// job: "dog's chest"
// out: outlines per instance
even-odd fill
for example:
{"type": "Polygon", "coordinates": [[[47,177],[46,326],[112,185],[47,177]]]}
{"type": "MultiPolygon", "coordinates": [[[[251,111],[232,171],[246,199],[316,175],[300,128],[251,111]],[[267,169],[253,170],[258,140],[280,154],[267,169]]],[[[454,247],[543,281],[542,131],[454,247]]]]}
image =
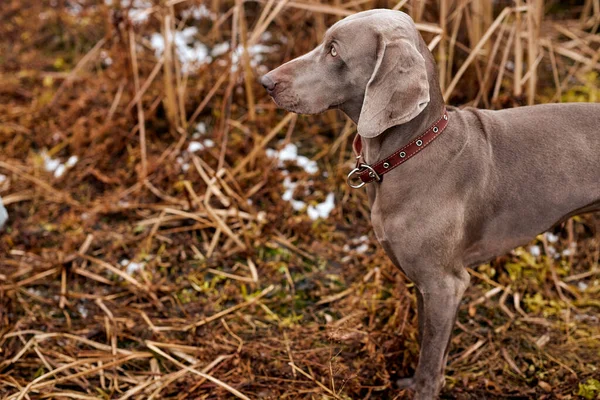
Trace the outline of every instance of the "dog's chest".
{"type": "Polygon", "coordinates": [[[381,183],[373,183],[368,189],[368,194],[371,210],[371,223],[376,237],[380,243],[387,242],[391,242],[406,241],[409,232],[416,227],[423,218],[421,214],[422,209],[419,206],[418,196],[410,195],[411,190],[400,183],[401,181],[394,175],[394,171],[385,177],[385,181],[381,183]]]}
{"type": "Polygon", "coordinates": [[[402,225],[402,210],[399,210],[399,204],[391,204],[388,197],[385,201],[385,194],[378,188],[369,189],[369,197],[371,208],[371,224],[376,237],[378,241],[386,251],[389,257],[396,263],[395,257],[392,253],[393,243],[404,240],[403,236],[404,232],[398,229],[398,225],[402,225]]]}
{"type": "Polygon", "coordinates": [[[380,202],[381,197],[379,191],[373,187],[369,187],[367,191],[370,205],[371,209],[371,224],[373,228],[377,240],[381,243],[386,240],[384,225],[384,219],[381,201],[380,202]]]}

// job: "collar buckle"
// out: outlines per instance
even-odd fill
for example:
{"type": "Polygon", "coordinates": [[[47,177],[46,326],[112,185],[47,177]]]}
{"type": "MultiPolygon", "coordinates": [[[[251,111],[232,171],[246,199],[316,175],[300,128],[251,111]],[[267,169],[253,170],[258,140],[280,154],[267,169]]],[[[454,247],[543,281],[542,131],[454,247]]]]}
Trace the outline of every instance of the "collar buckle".
{"type": "Polygon", "coordinates": [[[360,176],[360,174],[367,170],[369,171],[368,176],[376,180],[377,182],[381,182],[382,179],[380,175],[376,172],[374,168],[367,164],[361,163],[355,168],[347,175],[347,184],[352,188],[357,189],[362,187],[367,183],[361,180],[360,184],[353,184],[352,181],[354,175],[357,174],[360,176]]]}

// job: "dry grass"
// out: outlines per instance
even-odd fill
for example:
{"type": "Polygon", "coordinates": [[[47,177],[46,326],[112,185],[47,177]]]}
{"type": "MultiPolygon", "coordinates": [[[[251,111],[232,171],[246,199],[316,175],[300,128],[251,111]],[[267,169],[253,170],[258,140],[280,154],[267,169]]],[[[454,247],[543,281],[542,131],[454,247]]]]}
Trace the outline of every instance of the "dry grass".
{"type": "MultiPolygon", "coordinates": [[[[600,1],[594,0],[560,2],[551,0],[483,1],[268,0],[253,2],[212,0],[203,3],[214,18],[195,19],[184,11],[203,2],[179,0],[106,6],[104,1],[62,0],[57,2],[4,0],[0,9],[0,174],[0,193],[12,219],[0,238],[0,395],[3,399],[316,398],[403,398],[392,382],[414,371],[417,355],[413,288],[390,264],[369,230],[367,197],[346,187],[343,179],[351,164],[350,139],[355,127],[336,111],[317,117],[296,116],[277,110],[255,81],[261,72],[252,62],[252,45],[279,45],[262,62],[270,68],[312,49],[326,27],[348,14],[375,7],[403,8],[413,16],[440,64],[444,95],[450,104],[497,108],[556,101],[598,101],[600,1]],[[264,152],[292,141],[326,173],[310,176],[302,169],[288,164],[289,176],[301,182],[295,194],[313,205],[334,189],[337,205],[329,218],[313,221],[281,199],[283,172],[264,152]],[[210,63],[187,69],[177,56],[175,34],[193,26],[198,29],[193,38],[210,46],[227,42],[230,48],[210,63]],[[44,169],[41,151],[63,161],[76,154],[80,160],[59,178],[44,169]],[[165,46],[159,58],[149,46],[152,32],[161,32],[165,46]],[[194,153],[186,151],[190,142],[210,138],[216,144],[194,153]],[[205,138],[193,137],[198,121],[208,127],[205,138]],[[131,260],[144,268],[129,272],[124,259],[131,260]],[[367,235],[368,251],[357,251],[362,236],[367,235]],[[148,21],[133,23],[142,14],[148,21]]],[[[444,398],[570,398],[600,395],[591,378],[600,378],[599,228],[597,215],[572,219],[549,236],[538,237],[539,257],[522,248],[477,269],[461,310],[452,345],[444,398]]]]}

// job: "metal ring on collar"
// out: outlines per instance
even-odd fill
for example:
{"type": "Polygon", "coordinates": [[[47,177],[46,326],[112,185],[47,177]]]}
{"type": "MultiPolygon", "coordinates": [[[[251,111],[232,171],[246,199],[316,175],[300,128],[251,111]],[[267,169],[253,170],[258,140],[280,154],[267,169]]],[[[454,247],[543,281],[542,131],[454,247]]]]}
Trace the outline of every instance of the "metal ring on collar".
{"type": "Polygon", "coordinates": [[[366,183],[361,181],[361,183],[357,185],[352,184],[350,180],[354,174],[358,174],[363,173],[365,169],[369,171],[369,176],[373,178],[380,183],[381,177],[370,165],[366,164],[360,164],[358,167],[353,169],[347,176],[347,184],[352,188],[359,188],[363,187],[366,183]]]}
{"type": "Polygon", "coordinates": [[[359,168],[354,168],[347,176],[347,184],[352,188],[357,189],[363,187],[366,183],[362,181],[357,185],[352,184],[351,181],[353,175],[355,174],[359,174],[363,171],[359,168]]]}

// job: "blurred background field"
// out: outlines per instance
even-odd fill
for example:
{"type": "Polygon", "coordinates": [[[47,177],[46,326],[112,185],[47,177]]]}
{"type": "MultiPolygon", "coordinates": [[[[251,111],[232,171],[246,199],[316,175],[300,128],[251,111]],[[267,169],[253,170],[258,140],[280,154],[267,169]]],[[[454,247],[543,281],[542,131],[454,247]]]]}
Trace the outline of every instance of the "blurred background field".
{"type": "MultiPolygon", "coordinates": [[[[377,7],[402,9],[414,18],[438,61],[443,92],[450,105],[501,108],[547,102],[598,101],[600,94],[600,0],[331,0],[205,0],[1,0],[0,15],[0,194],[10,217],[0,236],[0,398],[5,399],[334,399],[405,398],[394,386],[395,379],[412,374],[418,356],[414,288],[389,262],[370,230],[366,193],[348,188],[344,177],[352,166],[350,143],[356,127],[337,110],[318,116],[296,116],[277,109],[256,80],[262,73],[314,48],[329,25],[351,13],[377,7]]],[[[453,337],[443,398],[478,399],[511,398],[600,399],[600,217],[590,215],[575,218],[538,237],[536,241],[475,269],[453,337]]]]}

